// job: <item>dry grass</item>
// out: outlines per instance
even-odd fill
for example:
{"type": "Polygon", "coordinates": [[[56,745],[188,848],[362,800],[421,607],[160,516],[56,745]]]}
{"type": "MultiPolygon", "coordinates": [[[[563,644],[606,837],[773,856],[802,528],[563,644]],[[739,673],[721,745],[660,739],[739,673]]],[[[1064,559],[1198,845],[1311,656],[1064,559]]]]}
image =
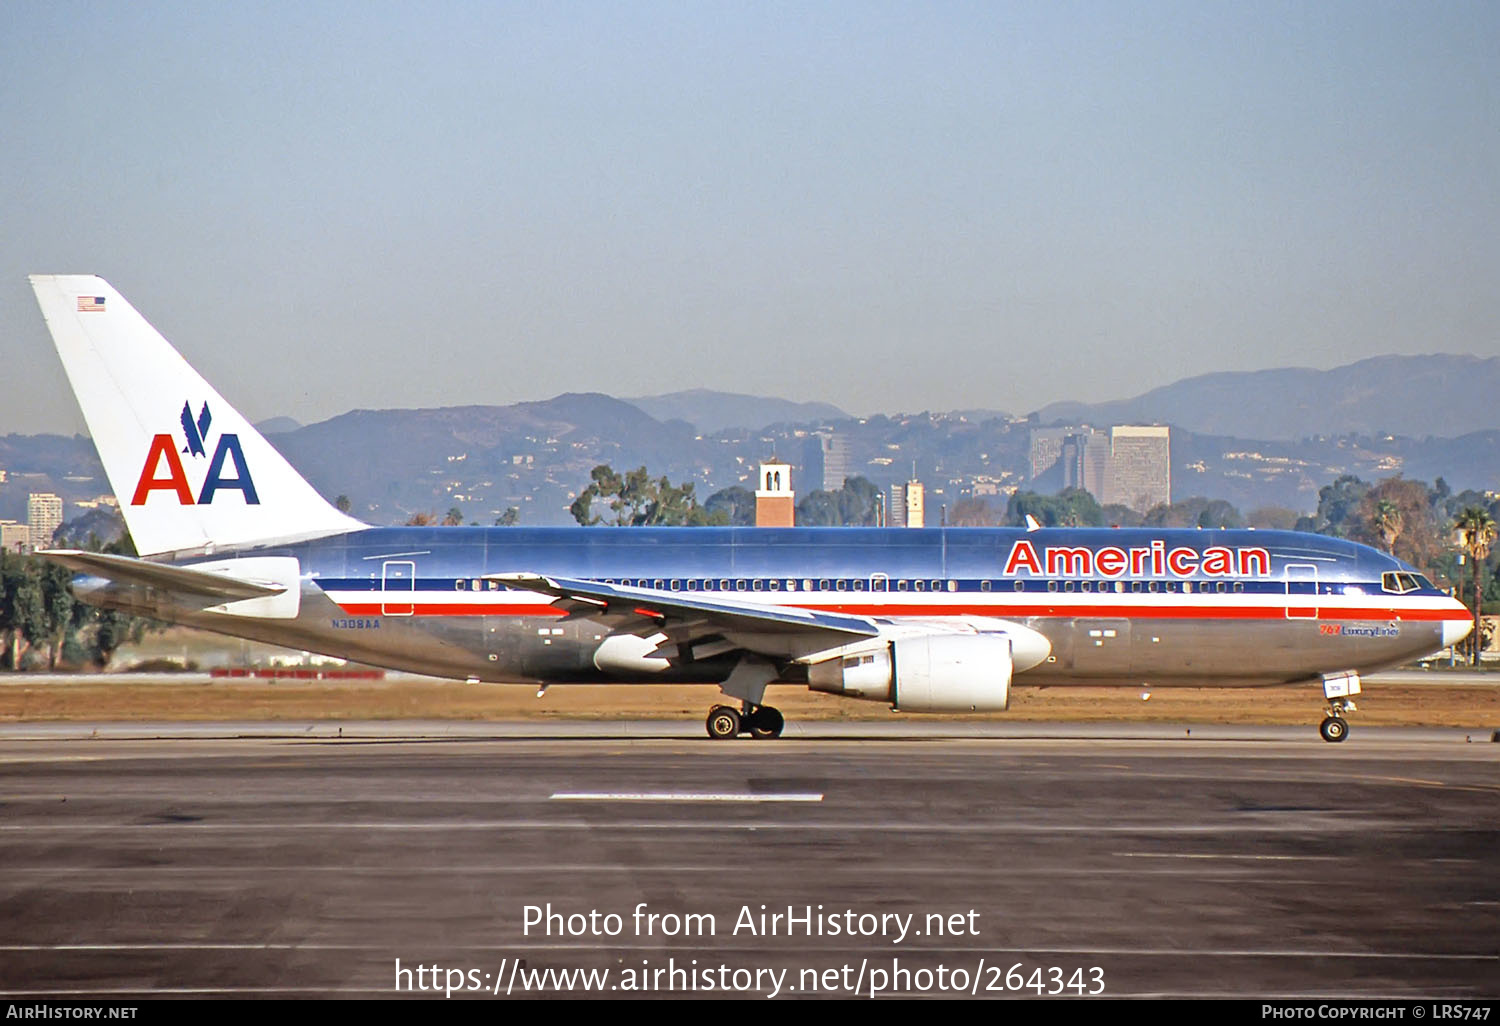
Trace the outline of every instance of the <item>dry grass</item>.
{"type": "MultiPolygon", "coordinates": [[[[0,722],[73,721],[282,721],[414,719],[494,720],[601,719],[700,719],[719,696],[713,687],[651,686],[558,686],[538,700],[532,687],[415,680],[348,683],[223,681],[207,684],[80,682],[0,686],[0,722]]],[[[1016,688],[1008,713],[954,718],[1023,721],[1177,722],[1231,724],[1312,724],[1321,718],[1321,691],[1315,686],[1259,689],[1158,689],[1144,702],[1138,690],[1126,688],[1016,688]]],[[[1355,723],[1424,726],[1500,727],[1500,685],[1422,685],[1372,685],[1361,698],[1355,723]]],[[[810,693],[801,687],[771,687],[767,699],[793,720],[889,720],[894,714],[885,706],[810,693]]]]}

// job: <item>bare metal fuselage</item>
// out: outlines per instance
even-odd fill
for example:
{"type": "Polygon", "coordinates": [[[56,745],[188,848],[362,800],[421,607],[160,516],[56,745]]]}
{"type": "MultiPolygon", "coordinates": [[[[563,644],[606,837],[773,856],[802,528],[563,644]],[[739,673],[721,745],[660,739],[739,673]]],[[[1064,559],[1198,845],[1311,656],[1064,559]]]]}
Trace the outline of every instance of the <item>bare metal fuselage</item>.
{"type": "MultiPolygon", "coordinates": [[[[565,617],[542,596],[501,586],[493,575],[522,571],[622,583],[667,594],[717,596],[752,606],[789,606],[869,617],[882,624],[939,623],[961,617],[990,617],[1034,629],[1051,643],[1051,655],[1016,678],[1018,684],[1264,685],[1309,680],[1337,671],[1366,672],[1435,651],[1449,644],[1468,615],[1458,603],[1429,587],[1401,592],[1384,586],[1407,566],[1374,550],[1337,539],[1284,532],[1139,531],[964,529],[927,530],[823,529],[529,529],[387,528],[242,553],[296,558],[301,592],[292,617],[246,616],[158,589],[92,579],[80,588],[89,601],[228,634],[408,671],[484,681],[552,683],[719,683],[736,665],[732,652],[624,664],[599,658],[610,630],[584,616],[565,617]],[[1264,553],[1247,566],[1230,558],[1212,567],[1208,553],[1264,553]],[[1123,569],[1110,560],[1116,550],[1127,555],[1123,569]],[[1071,558],[1046,562],[1052,548],[1071,558]]],[[[805,681],[805,666],[782,665],[783,680],[805,681]]]]}

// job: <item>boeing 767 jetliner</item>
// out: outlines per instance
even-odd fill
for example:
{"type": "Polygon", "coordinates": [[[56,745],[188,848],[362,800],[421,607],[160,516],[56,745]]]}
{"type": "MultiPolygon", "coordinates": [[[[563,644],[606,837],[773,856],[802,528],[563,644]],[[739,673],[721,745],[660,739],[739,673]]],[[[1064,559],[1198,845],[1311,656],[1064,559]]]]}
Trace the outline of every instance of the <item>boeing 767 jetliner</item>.
{"type": "Polygon", "coordinates": [[[400,670],[486,681],[542,684],[712,682],[733,702],[712,707],[706,729],[712,738],[777,737],[784,718],[762,700],[769,682],[802,683],[813,690],[886,703],[908,712],[1004,711],[1014,681],[1035,685],[1248,686],[1321,682],[1327,703],[1322,738],[1341,742],[1362,674],[1452,645],[1470,631],[1469,613],[1406,563],[1349,541],[1293,532],[1127,529],[572,528],[374,527],[339,513],[106,282],[95,276],[36,275],[31,283],[141,558],[52,549],[42,554],[75,570],[78,596],[101,606],[400,670]]]}

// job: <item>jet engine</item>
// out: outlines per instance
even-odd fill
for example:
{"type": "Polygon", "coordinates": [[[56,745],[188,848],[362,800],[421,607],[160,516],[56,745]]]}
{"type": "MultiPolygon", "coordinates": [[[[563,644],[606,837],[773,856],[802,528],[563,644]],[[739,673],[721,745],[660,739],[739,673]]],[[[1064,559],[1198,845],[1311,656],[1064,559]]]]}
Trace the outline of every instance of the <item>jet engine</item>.
{"type": "Polygon", "coordinates": [[[1014,663],[1012,638],[1002,633],[931,634],[891,639],[881,646],[847,654],[811,665],[808,670],[809,689],[864,699],[889,701],[894,709],[916,712],[986,712],[1007,710],[1014,663]]]}

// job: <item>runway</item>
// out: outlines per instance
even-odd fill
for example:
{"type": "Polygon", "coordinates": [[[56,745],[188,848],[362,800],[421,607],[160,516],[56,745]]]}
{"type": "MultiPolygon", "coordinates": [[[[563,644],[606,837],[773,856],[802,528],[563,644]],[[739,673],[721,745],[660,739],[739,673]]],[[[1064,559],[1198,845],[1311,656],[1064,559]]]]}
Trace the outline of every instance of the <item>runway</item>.
{"type": "Polygon", "coordinates": [[[780,742],[709,743],[680,723],[15,725],[0,729],[1,996],[324,996],[568,994],[921,995],[1033,996],[1037,990],[1112,996],[1453,998],[1500,997],[1500,743],[1465,731],[1359,727],[1345,745],[1324,745],[1311,728],[1130,725],[808,723],[780,742]]]}

